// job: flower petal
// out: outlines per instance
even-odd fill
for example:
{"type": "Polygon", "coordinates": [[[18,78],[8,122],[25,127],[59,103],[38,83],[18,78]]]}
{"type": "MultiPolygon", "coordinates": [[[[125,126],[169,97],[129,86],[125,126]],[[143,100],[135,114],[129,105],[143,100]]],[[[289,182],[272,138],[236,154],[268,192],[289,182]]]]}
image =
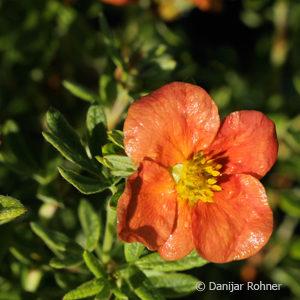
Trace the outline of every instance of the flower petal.
{"type": "Polygon", "coordinates": [[[214,141],[211,145],[209,151],[209,155],[217,157],[223,157],[219,161],[224,167],[223,173],[231,174],[242,173],[250,174],[258,178],[263,177],[270,169],[276,161],[278,150],[278,144],[275,127],[274,123],[262,113],[257,111],[238,111],[232,113],[223,120],[221,124],[220,129],[214,141]]]}
{"type": "Polygon", "coordinates": [[[241,174],[228,176],[230,178],[221,184],[223,190],[219,192],[215,192],[213,203],[206,203],[198,201],[195,206],[192,213],[192,230],[195,247],[200,256],[210,261],[218,263],[222,263],[246,258],[258,252],[267,242],[272,232],[273,224],[273,216],[268,204],[267,198],[263,185],[255,178],[250,175],[241,174]]]}
{"type": "Polygon", "coordinates": [[[178,202],[178,207],[176,225],[175,229],[168,239],[158,250],[161,257],[166,260],[178,260],[183,258],[189,254],[194,248],[192,236],[191,225],[191,215],[192,209],[189,204],[189,200],[182,200],[178,202]]]}
{"type": "Polygon", "coordinates": [[[137,165],[146,158],[150,158],[166,167],[170,167],[182,162],[191,156],[190,155],[208,147],[214,138],[219,127],[219,117],[217,108],[214,102],[206,92],[201,88],[197,86],[180,82],[175,82],[166,85],[146,96],[139,99],[130,106],[124,126],[124,138],[125,151],[137,165]]]}
{"type": "Polygon", "coordinates": [[[198,8],[204,11],[213,11],[218,12],[222,10],[223,5],[222,0],[190,0],[190,1],[198,6],[198,8]]]}
{"type": "Polygon", "coordinates": [[[126,5],[137,1],[135,0],[102,0],[100,1],[104,2],[114,5],[119,6],[126,5]]]}
{"type": "Polygon", "coordinates": [[[117,210],[118,223],[117,230],[120,239],[126,242],[141,242],[151,250],[156,250],[168,239],[173,230],[176,217],[177,201],[177,194],[174,188],[175,183],[167,170],[154,162],[148,161],[143,161],[138,169],[127,181],[125,190],[118,203],[117,210]]]}

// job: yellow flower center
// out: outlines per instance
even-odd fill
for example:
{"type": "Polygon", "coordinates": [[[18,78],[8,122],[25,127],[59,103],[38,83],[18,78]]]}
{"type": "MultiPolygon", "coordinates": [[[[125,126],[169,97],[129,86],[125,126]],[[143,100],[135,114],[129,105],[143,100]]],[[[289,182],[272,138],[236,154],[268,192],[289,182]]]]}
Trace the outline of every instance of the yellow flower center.
{"type": "Polygon", "coordinates": [[[171,173],[176,183],[176,189],[178,193],[179,200],[182,199],[189,199],[189,203],[193,206],[199,200],[206,202],[213,202],[213,198],[214,192],[223,190],[217,183],[217,178],[220,174],[219,170],[222,168],[222,165],[217,163],[212,159],[207,160],[204,156],[202,151],[193,156],[193,158],[189,160],[186,160],[183,164],[179,164],[171,168],[171,173]]]}

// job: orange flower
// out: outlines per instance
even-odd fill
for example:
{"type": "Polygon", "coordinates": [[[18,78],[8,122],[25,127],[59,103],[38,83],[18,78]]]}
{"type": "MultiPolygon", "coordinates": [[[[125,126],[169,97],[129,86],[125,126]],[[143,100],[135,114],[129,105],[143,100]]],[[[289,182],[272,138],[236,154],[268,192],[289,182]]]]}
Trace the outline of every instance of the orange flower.
{"type": "Polygon", "coordinates": [[[221,0],[189,0],[193,3],[197,5],[200,10],[207,11],[214,11],[218,12],[222,10],[223,5],[223,1],[221,0]]]}
{"type": "Polygon", "coordinates": [[[120,6],[125,5],[136,2],[138,0],[102,0],[100,1],[105,2],[113,5],[120,6]]]}
{"type": "Polygon", "coordinates": [[[272,232],[273,218],[264,188],[259,180],[268,172],[276,160],[278,147],[274,123],[263,114],[257,111],[243,111],[233,112],[220,123],[217,106],[208,94],[200,87],[185,83],[175,82],[165,86],[138,100],[130,106],[124,126],[124,139],[125,151],[139,168],[127,181],[125,190],[119,201],[117,209],[118,223],[117,229],[119,238],[126,242],[140,242],[152,250],[158,250],[162,258],[169,260],[175,260],[183,258],[195,248],[202,258],[213,262],[220,263],[247,258],[260,250],[267,242],[272,232]]]}

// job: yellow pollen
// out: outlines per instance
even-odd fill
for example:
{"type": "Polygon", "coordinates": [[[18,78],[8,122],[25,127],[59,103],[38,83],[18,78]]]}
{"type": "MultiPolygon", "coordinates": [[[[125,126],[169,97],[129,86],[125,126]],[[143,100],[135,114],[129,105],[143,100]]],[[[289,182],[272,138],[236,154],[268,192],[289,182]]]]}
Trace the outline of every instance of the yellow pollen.
{"type": "Polygon", "coordinates": [[[202,151],[193,156],[193,158],[171,168],[171,172],[174,179],[176,183],[176,189],[178,193],[179,200],[182,199],[188,199],[191,206],[195,205],[198,200],[205,202],[213,202],[213,198],[214,192],[221,191],[221,187],[217,183],[217,178],[220,174],[219,170],[222,168],[222,164],[218,164],[212,159],[206,160],[204,156],[202,151]]]}

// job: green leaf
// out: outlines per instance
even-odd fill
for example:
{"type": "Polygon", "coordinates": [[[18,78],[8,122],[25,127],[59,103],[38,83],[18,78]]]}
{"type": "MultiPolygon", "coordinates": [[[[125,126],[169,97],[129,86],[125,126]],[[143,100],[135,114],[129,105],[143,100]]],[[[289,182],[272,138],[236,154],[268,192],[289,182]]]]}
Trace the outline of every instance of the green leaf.
{"type": "Polygon", "coordinates": [[[143,252],[145,248],[141,243],[135,242],[137,243],[125,243],[124,246],[124,251],[125,257],[127,262],[131,262],[136,260],[140,257],[143,252]]]}
{"type": "Polygon", "coordinates": [[[64,179],[65,179],[70,183],[82,193],[85,194],[93,194],[101,192],[109,188],[110,185],[105,182],[101,181],[98,179],[93,178],[82,175],[72,170],[59,166],[61,167],[58,167],[59,172],[64,179]]]}
{"type": "Polygon", "coordinates": [[[294,240],[292,244],[290,249],[290,253],[291,257],[295,259],[300,260],[300,238],[298,238],[294,240]]]}
{"type": "Polygon", "coordinates": [[[0,195],[0,225],[11,221],[22,214],[25,213],[26,210],[20,201],[11,197],[7,196],[0,195]]]}
{"type": "Polygon", "coordinates": [[[200,267],[209,262],[200,257],[196,250],[193,250],[189,255],[184,258],[180,260],[174,261],[167,261],[161,258],[157,252],[145,256],[141,258],[137,261],[134,263],[140,268],[145,269],[149,269],[161,271],[177,271],[186,270],[197,267],[200,267]]]}
{"type": "Polygon", "coordinates": [[[66,268],[70,268],[75,267],[83,263],[83,261],[81,255],[77,254],[73,254],[65,253],[67,254],[62,256],[64,257],[56,257],[51,259],[49,264],[50,264],[51,267],[58,269],[66,268]]]}
{"type": "Polygon", "coordinates": [[[97,169],[92,162],[88,157],[84,148],[80,141],[79,137],[73,129],[68,123],[62,115],[58,111],[54,109],[50,109],[47,113],[47,122],[50,132],[45,131],[43,134],[44,138],[50,143],[66,158],[77,165],[93,173],[97,173],[97,169]]]}
{"type": "Polygon", "coordinates": [[[134,172],[135,171],[129,170],[111,170],[111,174],[114,176],[118,177],[122,177],[126,178],[131,176],[134,172]]]}
{"type": "Polygon", "coordinates": [[[80,284],[80,283],[85,281],[86,279],[86,274],[82,274],[74,273],[69,272],[69,270],[66,270],[66,272],[61,271],[59,272],[55,272],[54,274],[55,280],[58,286],[61,288],[65,290],[69,290],[73,289],[80,284]]]}
{"type": "Polygon", "coordinates": [[[117,219],[117,215],[115,210],[111,209],[109,205],[107,205],[106,212],[107,212],[106,217],[105,231],[104,236],[102,248],[102,258],[101,258],[104,264],[108,263],[111,257],[112,251],[112,247],[115,240],[116,231],[117,219]]]}
{"type": "Polygon", "coordinates": [[[63,82],[63,86],[75,96],[83,100],[93,103],[96,101],[97,101],[98,97],[97,95],[89,91],[85,88],[82,86],[78,84],[68,80],[64,80],[63,82]]]}
{"type": "Polygon", "coordinates": [[[21,251],[18,249],[14,247],[11,247],[9,250],[12,255],[19,261],[23,264],[28,265],[32,265],[33,263],[31,259],[21,251]]]}
{"type": "Polygon", "coordinates": [[[102,148],[102,154],[103,156],[108,155],[114,154],[121,155],[125,156],[125,152],[124,151],[121,147],[116,145],[117,144],[109,143],[107,144],[105,144],[102,148]]]}
{"type": "Polygon", "coordinates": [[[101,154],[101,148],[107,141],[107,137],[106,130],[107,124],[106,117],[102,108],[102,106],[98,105],[91,105],[87,113],[87,118],[86,122],[88,130],[89,136],[88,135],[89,145],[90,149],[93,156],[95,156],[101,154]]]}
{"type": "Polygon", "coordinates": [[[112,169],[121,170],[131,170],[135,171],[136,170],[136,166],[133,162],[128,156],[116,155],[106,155],[105,157],[104,155],[104,160],[110,164],[112,169]]]}
{"type": "Polygon", "coordinates": [[[48,228],[38,223],[34,222],[33,221],[30,225],[35,234],[39,236],[45,243],[55,254],[60,253],[57,251],[68,251],[72,253],[81,253],[82,249],[78,244],[73,241],[68,237],[64,234],[60,232],[48,229],[48,228]]]}
{"type": "Polygon", "coordinates": [[[89,133],[91,134],[99,124],[103,124],[106,126],[107,126],[107,122],[105,114],[103,109],[101,105],[91,105],[87,113],[87,118],[86,122],[89,133]]]}
{"type": "Polygon", "coordinates": [[[96,156],[96,159],[102,164],[107,167],[111,169],[111,174],[115,176],[125,177],[129,177],[131,174],[135,172],[137,168],[130,158],[124,155],[105,155],[103,158],[99,156],[96,156]]]}
{"type": "Polygon", "coordinates": [[[99,217],[91,205],[87,200],[81,200],[80,202],[78,211],[80,222],[86,237],[86,249],[90,251],[93,251],[96,247],[99,241],[101,228],[100,227],[101,223],[100,222],[99,217]]]}
{"type": "Polygon", "coordinates": [[[34,232],[37,235],[43,240],[50,249],[56,253],[57,249],[59,251],[66,251],[66,246],[69,241],[69,238],[63,234],[62,233],[50,230],[40,224],[33,222],[30,224],[31,228],[34,232]]]}
{"type": "Polygon", "coordinates": [[[110,285],[112,293],[114,294],[117,299],[126,299],[128,300],[128,296],[124,293],[121,290],[118,286],[117,286],[115,281],[109,280],[110,285]]]}
{"type": "Polygon", "coordinates": [[[117,185],[117,189],[115,193],[112,196],[109,201],[109,204],[112,209],[116,210],[117,204],[119,199],[123,193],[125,188],[125,184],[124,183],[120,183],[122,184],[117,185]]]}
{"type": "Polygon", "coordinates": [[[136,267],[132,265],[129,269],[129,282],[131,287],[135,293],[140,299],[145,300],[159,300],[164,299],[160,294],[154,287],[151,282],[145,275],[145,274],[136,267]]]}
{"type": "Polygon", "coordinates": [[[111,168],[110,164],[104,160],[104,158],[100,156],[96,156],[95,158],[96,158],[98,162],[99,162],[106,167],[111,168]]]}
{"type": "Polygon", "coordinates": [[[101,292],[96,295],[95,300],[104,300],[109,299],[111,292],[110,285],[106,283],[108,283],[107,281],[104,286],[101,292]]]}
{"type": "Polygon", "coordinates": [[[0,208],[0,225],[11,221],[25,212],[25,209],[23,208],[19,208],[12,207],[8,208],[0,208]]]}
{"type": "Polygon", "coordinates": [[[109,140],[110,140],[115,144],[120,147],[124,149],[124,145],[123,141],[124,139],[124,135],[122,131],[118,130],[112,130],[107,132],[109,140]]]}
{"type": "Polygon", "coordinates": [[[107,274],[104,268],[98,259],[91,253],[87,251],[84,251],[83,255],[84,261],[87,266],[89,269],[94,275],[97,278],[107,277],[107,274]]]}
{"type": "Polygon", "coordinates": [[[104,286],[104,282],[103,279],[95,279],[84,283],[75,289],[67,293],[63,298],[63,300],[73,300],[80,299],[96,295],[97,294],[102,290],[104,286]]]}
{"type": "Polygon", "coordinates": [[[148,277],[155,288],[158,288],[159,292],[164,296],[170,298],[183,297],[195,291],[195,286],[199,280],[191,275],[175,273],[163,273],[162,275],[154,276],[148,276],[148,277]]]}

